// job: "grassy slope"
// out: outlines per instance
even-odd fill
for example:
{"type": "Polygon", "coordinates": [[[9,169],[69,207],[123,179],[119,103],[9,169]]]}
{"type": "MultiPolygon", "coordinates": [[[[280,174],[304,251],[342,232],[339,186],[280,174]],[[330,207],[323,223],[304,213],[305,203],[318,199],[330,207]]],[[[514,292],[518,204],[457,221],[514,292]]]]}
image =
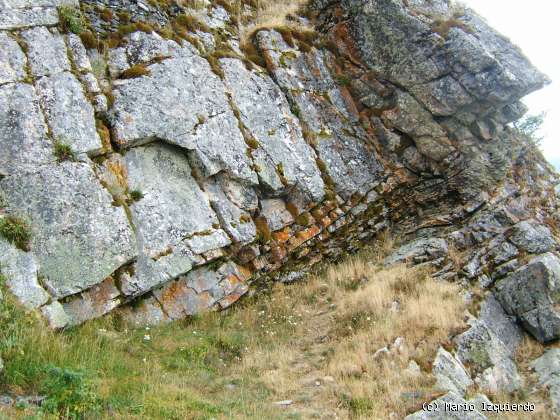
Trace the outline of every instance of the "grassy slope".
{"type": "MultiPolygon", "coordinates": [[[[0,394],[25,395],[37,393],[50,395],[47,407],[64,417],[97,409],[86,418],[178,419],[243,418],[253,419],[312,418],[388,418],[391,412],[399,418],[419,408],[422,401],[433,398],[433,378],[427,373],[438,347],[463,328],[464,305],[457,286],[432,280],[424,271],[399,266],[384,270],[378,263],[380,255],[365,253],[328,267],[302,284],[275,286],[270,294],[246,299],[227,312],[205,314],[196,318],[151,329],[131,330],[111,316],[59,334],[47,330],[36,314],[26,314],[6,295],[0,310],[0,350],[7,366],[5,374],[0,380],[0,394]],[[424,370],[423,376],[407,373],[406,368],[412,359],[424,370]],[[73,385],[64,379],[77,371],[85,375],[73,385]],[[376,350],[387,345],[392,355],[375,357],[376,350]],[[391,346],[397,337],[404,337],[404,346],[398,350],[391,346]],[[66,372],[52,371],[51,366],[65,367],[66,372]],[[283,400],[293,400],[289,406],[274,404],[283,400]]],[[[38,412],[29,407],[2,411],[11,418],[26,418],[38,412]]],[[[52,414],[42,414],[46,418],[58,418],[52,414]]]]}

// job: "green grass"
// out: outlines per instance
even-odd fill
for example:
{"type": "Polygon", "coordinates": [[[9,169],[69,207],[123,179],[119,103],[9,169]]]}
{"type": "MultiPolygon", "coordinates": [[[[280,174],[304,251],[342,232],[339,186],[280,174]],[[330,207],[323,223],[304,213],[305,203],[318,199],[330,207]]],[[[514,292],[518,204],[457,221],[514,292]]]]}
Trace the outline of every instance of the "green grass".
{"type": "Polygon", "coordinates": [[[0,235],[20,249],[27,251],[29,247],[29,243],[31,239],[31,231],[27,222],[19,217],[11,216],[6,216],[0,219],[0,235]]]}
{"type": "Polygon", "coordinates": [[[54,154],[58,161],[58,162],[69,161],[76,161],[76,155],[71,146],[59,139],[57,139],[54,144],[54,154]]]}
{"type": "Polygon", "coordinates": [[[68,6],[62,6],[58,8],[60,20],[61,29],[65,32],[71,32],[75,34],[80,35],[85,28],[85,20],[79,8],[68,6]]]}
{"type": "Polygon", "coordinates": [[[278,318],[261,319],[259,312],[267,310],[267,297],[251,309],[240,306],[226,313],[213,313],[151,329],[130,330],[116,317],[108,317],[59,333],[48,330],[38,315],[25,312],[4,289],[4,300],[0,302],[0,352],[6,364],[4,375],[0,377],[0,394],[21,395],[47,395],[47,402],[43,408],[14,408],[7,413],[15,418],[38,414],[45,415],[56,413],[63,418],[121,418],[156,419],[259,418],[262,414],[266,418],[280,418],[268,400],[271,392],[253,372],[240,370],[238,366],[246,350],[256,344],[265,348],[274,346],[275,339],[264,331],[276,329],[278,336],[291,329],[289,324],[278,323],[278,318]]]}

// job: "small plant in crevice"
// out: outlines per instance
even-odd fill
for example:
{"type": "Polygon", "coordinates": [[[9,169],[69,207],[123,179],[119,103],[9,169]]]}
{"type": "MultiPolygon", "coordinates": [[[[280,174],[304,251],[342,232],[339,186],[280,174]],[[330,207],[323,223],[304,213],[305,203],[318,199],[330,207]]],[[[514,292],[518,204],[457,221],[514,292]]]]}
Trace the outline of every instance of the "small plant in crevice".
{"type": "Polygon", "coordinates": [[[28,251],[31,238],[31,231],[28,223],[24,219],[14,216],[6,216],[0,219],[0,235],[8,241],[13,244],[21,250],[28,251]]]}
{"type": "Polygon", "coordinates": [[[136,78],[144,76],[148,76],[152,73],[151,72],[145,65],[141,64],[137,64],[124,71],[120,74],[119,78],[123,79],[127,79],[136,78]]]}
{"type": "Polygon", "coordinates": [[[129,194],[132,201],[135,202],[139,201],[144,198],[144,194],[139,190],[131,190],[129,194]]]}
{"type": "Polygon", "coordinates": [[[54,154],[58,161],[58,162],[69,161],[76,161],[76,155],[71,146],[59,139],[57,139],[54,144],[54,154]]]}
{"type": "Polygon", "coordinates": [[[79,8],[70,6],[62,6],[57,10],[59,11],[60,21],[61,28],[63,32],[71,32],[75,34],[80,35],[84,31],[85,25],[84,18],[79,8]]]}

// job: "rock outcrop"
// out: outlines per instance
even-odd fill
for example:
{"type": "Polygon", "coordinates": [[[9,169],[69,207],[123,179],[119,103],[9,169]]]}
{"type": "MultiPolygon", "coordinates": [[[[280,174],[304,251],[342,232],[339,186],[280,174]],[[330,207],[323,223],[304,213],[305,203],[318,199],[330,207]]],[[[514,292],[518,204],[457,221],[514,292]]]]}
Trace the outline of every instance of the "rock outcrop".
{"type": "MultiPolygon", "coordinates": [[[[508,125],[526,112],[519,99],[549,82],[508,40],[489,27],[476,13],[447,1],[351,0],[313,2],[309,36],[272,28],[259,30],[251,39],[253,53],[247,53],[231,17],[222,6],[195,12],[202,23],[195,29],[179,31],[177,16],[193,12],[177,6],[139,5],[131,1],[105,2],[115,11],[127,9],[134,24],[116,34],[124,22],[101,22],[88,1],[30,1],[4,0],[0,20],[0,216],[26,225],[30,234],[25,248],[8,235],[0,240],[1,269],[12,292],[29,308],[39,308],[55,329],[77,324],[115,310],[138,326],[181,318],[206,309],[227,307],[248,291],[251,284],[268,279],[292,282],[322,258],[333,259],[373,241],[381,230],[389,229],[410,242],[387,259],[386,263],[411,262],[435,266],[440,279],[458,278],[492,290],[507,313],[494,323],[482,319],[478,330],[500,342],[501,334],[516,334],[512,316],[542,342],[557,339],[554,285],[558,274],[543,262],[557,259],[558,220],[555,173],[525,136],[508,125]],[[77,29],[67,23],[69,10],[83,14],[77,29]],[[451,254],[460,252],[464,257],[459,267],[451,254]],[[95,43],[82,32],[95,34],[95,43]],[[530,261],[527,256],[545,254],[530,261]]],[[[482,365],[479,380],[490,380],[484,372],[500,370],[497,381],[515,378],[506,349],[482,365]]],[[[481,335],[473,331],[464,337],[457,357],[464,362],[474,358],[468,351],[481,335]]],[[[461,366],[458,360],[440,355],[440,376],[461,366]]],[[[453,390],[462,394],[468,381],[465,377],[453,390]]]]}

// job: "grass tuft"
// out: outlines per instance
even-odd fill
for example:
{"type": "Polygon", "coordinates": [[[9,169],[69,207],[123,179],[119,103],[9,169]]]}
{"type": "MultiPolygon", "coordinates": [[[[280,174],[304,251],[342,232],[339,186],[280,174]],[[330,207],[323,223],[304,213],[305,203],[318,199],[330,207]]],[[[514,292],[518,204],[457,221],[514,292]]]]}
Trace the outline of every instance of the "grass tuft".
{"type": "Polygon", "coordinates": [[[58,162],[69,161],[76,161],[76,155],[71,146],[60,139],[57,139],[54,143],[54,154],[58,161],[58,162]]]}
{"type": "Polygon", "coordinates": [[[0,235],[8,241],[20,249],[25,251],[29,251],[29,246],[31,238],[31,230],[27,222],[21,218],[13,216],[5,216],[0,219],[0,235]]]}
{"type": "Polygon", "coordinates": [[[79,8],[70,6],[62,6],[58,9],[60,20],[60,24],[62,31],[66,33],[71,32],[75,34],[80,35],[85,28],[85,20],[79,8]]]}
{"type": "Polygon", "coordinates": [[[143,64],[137,64],[122,72],[119,76],[119,78],[124,79],[129,79],[136,78],[144,76],[148,76],[151,75],[151,71],[143,64]]]}

